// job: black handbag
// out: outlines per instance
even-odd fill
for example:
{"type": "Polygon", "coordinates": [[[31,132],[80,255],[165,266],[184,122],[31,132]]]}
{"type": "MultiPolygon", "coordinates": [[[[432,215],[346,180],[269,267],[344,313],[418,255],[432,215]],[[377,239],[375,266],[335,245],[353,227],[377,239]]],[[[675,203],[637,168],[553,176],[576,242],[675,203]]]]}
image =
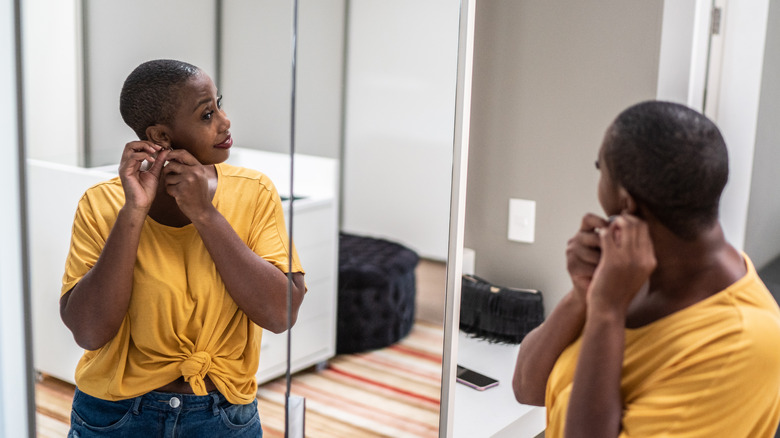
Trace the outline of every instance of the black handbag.
{"type": "Polygon", "coordinates": [[[472,336],[485,339],[491,342],[517,344],[532,330],[544,321],[544,311],[542,293],[537,290],[496,286],[485,280],[472,275],[463,275],[462,280],[460,316],[460,329],[472,336]]]}

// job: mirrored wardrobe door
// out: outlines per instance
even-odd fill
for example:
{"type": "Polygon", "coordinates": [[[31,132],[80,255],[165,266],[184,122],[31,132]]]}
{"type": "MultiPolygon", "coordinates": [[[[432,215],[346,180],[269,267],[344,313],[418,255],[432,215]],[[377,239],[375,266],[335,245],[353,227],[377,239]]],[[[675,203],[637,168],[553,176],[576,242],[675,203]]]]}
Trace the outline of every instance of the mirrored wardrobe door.
{"type": "MultiPolygon", "coordinates": [[[[88,1],[53,5],[41,0],[27,10],[28,112],[27,130],[31,132],[30,175],[32,295],[36,366],[42,373],[68,381],[81,354],[61,322],[50,292],[57,289],[69,238],[70,218],[61,211],[72,211],[85,187],[114,175],[117,160],[110,153],[112,143],[122,145],[133,135],[118,119],[115,103],[125,72],[145,59],[164,57],[186,59],[208,69],[223,94],[235,141],[230,163],[260,169],[271,177],[282,196],[291,197],[285,142],[289,139],[289,69],[291,4],[287,2],[198,2],[194,4],[171,1],[130,5],[88,1]],[[53,95],[67,110],[60,118],[44,99],[53,95]],[[62,183],[56,194],[46,191],[40,182],[55,178],[62,183]],[[45,70],[46,59],[57,59],[63,71],[45,70]],[[65,336],[60,342],[42,338],[41,332],[65,336]],[[56,124],[60,142],[53,130],[34,129],[47,123],[56,124]],[[156,10],[157,18],[144,18],[139,10],[156,10]],[[184,7],[184,24],[177,18],[184,7]]],[[[446,258],[446,225],[448,209],[457,33],[457,3],[449,2],[421,7],[412,2],[400,2],[396,10],[377,3],[353,7],[345,2],[302,2],[300,12],[297,130],[296,194],[294,238],[307,274],[308,293],[293,331],[293,370],[302,370],[335,355],[336,259],[342,194],[363,183],[383,190],[385,181],[410,184],[395,194],[409,193],[410,205],[399,201],[394,209],[405,226],[376,231],[360,224],[344,230],[399,241],[433,264],[434,276],[442,275],[446,258]],[[340,183],[352,159],[355,173],[367,162],[379,171],[374,175],[361,175],[342,187],[340,183]],[[391,166],[380,166],[378,161],[405,157],[391,166]],[[388,167],[396,170],[393,175],[382,174],[388,167]],[[428,202],[438,214],[420,205],[428,202]],[[395,34],[397,45],[386,37],[395,34]]],[[[274,335],[265,333],[258,382],[270,384],[283,372],[284,349],[274,335]]],[[[367,224],[365,211],[393,207],[379,191],[373,200],[345,194],[343,199],[352,199],[352,213],[341,216],[345,223],[367,224]]],[[[433,381],[431,405],[423,409],[433,416],[426,430],[436,435],[440,364],[428,365],[425,379],[433,381]]],[[[440,284],[430,294],[434,314],[442,314],[444,289],[440,284]]],[[[426,333],[442,339],[440,321],[426,333]]],[[[441,340],[425,348],[440,356],[441,340]]]]}
{"type": "MultiPolygon", "coordinates": [[[[309,289],[301,307],[301,315],[336,312],[335,326],[319,325],[323,331],[335,330],[337,354],[317,370],[302,370],[293,377],[293,394],[298,387],[307,397],[307,422],[336,421],[344,434],[368,434],[437,436],[438,429],[444,295],[444,268],[446,263],[457,42],[457,1],[426,2],[318,2],[302,0],[300,4],[299,48],[296,131],[295,192],[294,240],[301,257],[309,289]],[[308,248],[322,245],[334,236],[339,245],[339,232],[348,240],[365,242],[369,246],[387,241],[414,253],[423,260],[392,275],[416,278],[412,296],[392,298],[396,292],[386,285],[349,286],[361,280],[354,264],[339,281],[347,285],[338,295],[327,295],[327,288],[314,284],[322,263],[338,262],[308,248]],[[304,217],[328,206],[334,174],[337,182],[334,203],[340,213],[336,221],[309,221],[304,217]],[[343,337],[353,336],[363,347],[337,349],[343,337]],[[394,333],[385,343],[369,345],[367,339],[394,333]],[[408,307],[414,308],[402,323],[397,316],[408,307]],[[329,43],[339,33],[342,40],[337,46],[329,43]],[[335,172],[324,171],[329,162],[335,164],[335,172]]],[[[372,263],[364,249],[342,248],[340,257],[372,263]]],[[[300,318],[293,330],[293,354],[301,344],[299,330],[306,330],[300,318]]],[[[389,260],[375,266],[380,277],[392,270],[389,260]]]]}
{"type": "MultiPolygon", "coordinates": [[[[181,59],[202,68],[214,81],[224,98],[223,107],[231,120],[234,143],[229,163],[258,169],[279,183],[279,192],[287,198],[289,187],[290,63],[292,8],[288,2],[224,2],[213,0],[152,2],[92,1],[57,2],[44,0],[26,3],[23,11],[27,156],[31,286],[34,368],[44,380],[53,379],[72,385],[76,364],[83,353],[59,318],[57,298],[76,204],[87,187],[115,176],[122,147],[136,136],[121,120],[118,109],[119,91],[127,74],[142,61],[159,58],[181,59]]],[[[270,352],[257,374],[267,379],[284,374],[284,351],[275,364],[273,351],[286,349],[283,339],[266,349],[270,352]]],[[[67,427],[69,407],[63,405],[64,414],[42,419],[49,429],[67,427]]],[[[42,393],[45,403],[47,395],[69,402],[55,387],[54,392],[42,393]]]]}
{"type": "Polygon", "coordinates": [[[26,62],[26,130],[28,136],[28,191],[32,301],[35,368],[41,373],[72,382],[75,367],[83,352],[74,342],[59,316],[58,293],[70,237],[73,213],[80,197],[90,185],[115,177],[123,145],[137,137],[125,124],[119,113],[119,90],[130,71],[146,60],[161,58],[189,60],[216,78],[215,1],[201,0],[183,6],[184,2],[86,2],[70,3],[71,10],[64,11],[54,4],[43,3],[24,9],[26,62]],[[201,28],[204,36],[196,42],[190,36],[193,28],[201,28]]]}

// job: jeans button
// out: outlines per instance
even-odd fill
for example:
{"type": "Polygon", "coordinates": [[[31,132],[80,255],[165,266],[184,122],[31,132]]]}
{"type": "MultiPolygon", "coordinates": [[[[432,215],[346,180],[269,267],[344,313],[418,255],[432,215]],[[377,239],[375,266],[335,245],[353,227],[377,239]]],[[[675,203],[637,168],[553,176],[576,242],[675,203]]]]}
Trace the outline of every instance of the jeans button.
{"type": "Polygon", "coordinates": [[[176,397],[172,397],[169,402],[169,405],[173,408],[177,408],[179,407],[181,403],[180,399],[176,397]]]}

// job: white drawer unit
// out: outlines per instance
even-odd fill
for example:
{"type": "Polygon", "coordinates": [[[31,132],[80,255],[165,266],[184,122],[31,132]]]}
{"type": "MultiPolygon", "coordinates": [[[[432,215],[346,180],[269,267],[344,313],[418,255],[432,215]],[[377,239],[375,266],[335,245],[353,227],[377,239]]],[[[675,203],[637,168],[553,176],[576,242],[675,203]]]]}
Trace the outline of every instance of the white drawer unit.
{"type": "MultiPolygon", "coordinates": [[[[58,302],[62,276],[70,239],[73,215],[78,201],[87,187],[115,176],[116,165],[90,169],[28,159],[28,202],[30,213],[30,261],[34,358],[36,370],[73,383],[75,368],[83,352],[77,345],[60,319],[58,302]]],[[[307,293],[292,331],[293,345],[291,355],[292,370],[297,371],[326,360],[335,355],[338,233],[337,223],[338,201],[338,160],[296,155],[295,193],[302,199],[294,201],[293,239],[306,274],[307,293]]],[[[283,197],[289,193],[289,156],[282,154],[235,148],[229,163],[260,170],[269,175],[283,197]]],[[[256,376],[259,383],[284,375],[286,368],[286,333],[276,335],[267,331],[263,335],[259,369],[256,376]]],[[[285,216],[289,207],[285,201],[285,216]]]]}
{"type": "MultiPolygon", "coordinates": [[[[322,230],[336,230],[335,206],[332,199],[325,202],[314,201],[307,204],[305,199],[294,205],[293,240],[306,273],[305,278],[307,290],[304,300],[300,308],[296,324],[292,329],[291,372],[295,372],[332,357],[335,353],[336,320],[337,252],[338,234],[322,230]]],[[[272,379],[284,373],[286,369],[287,333],[277,334],[264,330],[257,380],[261,383],[272,379]]]]}

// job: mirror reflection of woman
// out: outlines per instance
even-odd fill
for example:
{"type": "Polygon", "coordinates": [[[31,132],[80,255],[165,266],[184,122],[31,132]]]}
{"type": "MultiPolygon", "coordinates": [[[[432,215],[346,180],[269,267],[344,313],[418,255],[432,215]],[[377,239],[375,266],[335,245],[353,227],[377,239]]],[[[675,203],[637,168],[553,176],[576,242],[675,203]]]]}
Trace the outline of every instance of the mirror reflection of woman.
{"type": "Polygon", "coordinates": [[[610,220],[591,214],[584,216],[579,232],[568,242],[567,263],[573,286],[544,323],[524,339],[518,355],[513,386],[518,402],[547,406],[547,437],[691,437],[774,438],[780,412],[780,309],[756,273],[750,259],[727,242],[718,219],[719,198],[728,178],[728,152],[718,128],[706,117],[682,105],[652,101],[635,105],[622,112],[608,129],[598,157],[600,203],[610,220]]]}
{"type": "Polygon", "coordinates": [[[119,100],[122,117],[140,138],[123,147],[118,177],[92,187],[82,196],[76,212],[60,302],[62,318],[78,344],[86,350],[77,367],[70,436],[126,436],[257,437],[263,435],[257,409],[255,374],[257,370],[262,327],[278,334],[294,322],[305,292],[302,269],[295,250],[288,245],[281,201],[272,182],[260,172],[224,164],[231,148],[230,122],[221,106],[221,97],[209,76],[195,66],[175,60],[153,60],[139,65],[126,80],[119,100]],[[293,321],[287,321],[288,264],[292,251],[293,321]]]}

